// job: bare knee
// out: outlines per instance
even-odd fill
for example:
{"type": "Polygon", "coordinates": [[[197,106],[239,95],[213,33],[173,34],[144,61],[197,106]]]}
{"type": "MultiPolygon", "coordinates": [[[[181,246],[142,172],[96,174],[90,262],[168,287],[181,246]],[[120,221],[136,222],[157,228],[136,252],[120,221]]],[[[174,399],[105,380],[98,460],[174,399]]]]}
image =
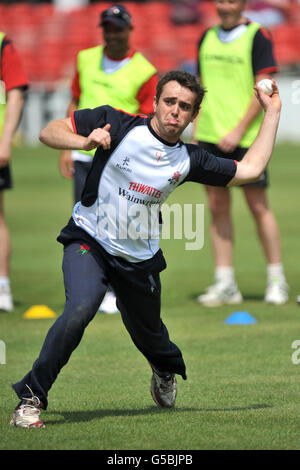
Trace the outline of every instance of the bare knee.
{"type": "Polygon", "coordinates": [[[248,206],[255,219],[259,220],[263,218],[267,215],[271,214],[271,211],[269,207],[265,191],[263,188],[248,188],[245,192],[246,197],[248,206]]]}
{"type": "Polygon", "coordinates": [[[213,217],[218,217],[224,215],[229,215],[230,211],[230,194],[228,189],[224,188],[212,188],[208,190],[208,196],[209,206],[211,213],[213,217]]]}
{"type": "Polygon", "coordinates": [[[249,208],[255,219],[262,219],[266,214],[270,213],[270,209],[267,207],[263,205],[258,203],[253,203],[255,204],[249,204],[249,208]]]}

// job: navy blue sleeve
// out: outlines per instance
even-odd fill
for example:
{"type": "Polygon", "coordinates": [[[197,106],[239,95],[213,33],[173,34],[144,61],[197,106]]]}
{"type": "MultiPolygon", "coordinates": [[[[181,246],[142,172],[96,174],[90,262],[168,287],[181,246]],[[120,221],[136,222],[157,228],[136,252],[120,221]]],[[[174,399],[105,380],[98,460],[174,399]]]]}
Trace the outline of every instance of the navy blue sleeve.
{"type": "Polygon", "coordinates": [[[146,118],[139,115],[129,114],[120,110],[116,110],[110,106],[106,105],[91,109],[85,109],[77,110],[73,113],[72,120],[74,131],[78,134],[87,137],[95,128],[102,128],[107,124],[111,124],[110,132],[112,143],[121,140],[126,133],[134,126],[144,123],[146,118]]]}
{"type": "Polygon", "coordinates": [[[230,159],[218,157],[200,148],[199,146],[191,144],[185,144],[190,157],[190,169],[189,173],[183,182],[189,181],[214,186],[220,186],[225,187],[235,175],[237,167],[235,161],[230,159]]]}
{"type": "Polygon", "coordinates": [[[271,37],[269,32],[264,29],[265,28],[260,28],[255,35],[253,42],[252,53],[252,62],[253,72],[254,76],[260,73],[260,74],[265,73],[270,74],[278,71],[278,69],[274,55],[273,50],[273,46],[271,37]]]}
{"type": "Polygon", "coordinates": [[[113,116],[113,108],[106,106],[103,106],[92,109],[86,109],[76,110],[73,115],[73,123],[74,131],[78,134],[86,137],[95,129],[100,127],[101,128],[105,126],[105,124],[111,123],[109,121],[113,116]]]}

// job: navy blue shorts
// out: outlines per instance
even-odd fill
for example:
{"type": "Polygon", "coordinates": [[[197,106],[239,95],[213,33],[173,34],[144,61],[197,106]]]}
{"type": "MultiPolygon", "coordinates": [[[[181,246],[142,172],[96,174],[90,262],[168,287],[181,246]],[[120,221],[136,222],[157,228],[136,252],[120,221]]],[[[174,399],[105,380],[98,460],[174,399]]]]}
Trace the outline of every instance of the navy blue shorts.
{"type": "MultiPolygon", "coordinates": [[[[237,147],[232,153],[225,153],[220,150],[216,144],[200,141],[198,143],[200,147],[209,152],[219,157],[239,161],[241,161],[248,150],[248,148],[237,147]]],[[[269,184],[268,174],[266,169],[261,177],[262,178],[258,181],[251,183],[244,184],[238,186],[246,187],[250,187],[252,186],[266,188],[269,184]]]]}

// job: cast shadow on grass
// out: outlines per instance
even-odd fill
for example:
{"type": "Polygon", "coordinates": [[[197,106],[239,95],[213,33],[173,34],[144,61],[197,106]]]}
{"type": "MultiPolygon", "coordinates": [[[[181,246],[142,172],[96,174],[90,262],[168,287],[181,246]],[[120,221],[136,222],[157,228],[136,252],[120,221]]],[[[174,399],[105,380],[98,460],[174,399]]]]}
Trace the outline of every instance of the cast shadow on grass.
{"type": "Polygon", "coordinates": [[[162,413],[182,413],[193,412],[191,413],[200,412],[224,412],[257,410],[261,409],[272,408],[272,405],[264,404],[255,404],[247,406],[241,406],[224,408],[196,408],[192,407],[186,408],[160,409],[154,406],[148,408],[138,409],[101,409],[78,411],[52,411],[47,412],[47,416],[60,414],[65,419],[55,419],[51,420],[51,418],[46,420],[47,426],[51,425],[71,423],[86,422],[96,419],[102,419],[106,417],[138,416],[142,415],[162,413]]]}
{"type": "MultiPolygon", "coordinates": [[[[264,294],[243,293],[243,302],[240,304],[236,305],[236,307],[246,302],[264,302],[264,294]]],[[[191,300],[195,302],[200,306],[202,305],[196,301],[197,297],[205,293],[205,289],[202,290],[194,293],[193,293],[188,296],[189,300],[191,300]]],[[[224,307],[224,305],[221,306],[224,307]]],[[[234,305],[231,306],[234,307],[234,305]]]]}

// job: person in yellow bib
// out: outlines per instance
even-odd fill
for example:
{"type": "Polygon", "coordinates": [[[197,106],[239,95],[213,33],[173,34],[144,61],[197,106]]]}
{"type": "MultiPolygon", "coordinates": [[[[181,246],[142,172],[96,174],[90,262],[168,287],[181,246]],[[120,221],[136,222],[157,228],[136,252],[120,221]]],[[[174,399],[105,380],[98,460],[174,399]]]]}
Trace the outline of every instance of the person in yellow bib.
{"type": "MultiPolygon", "coordinates": [[[[206,30],[199,41],[198,56],[198,70],[201,83],[207,91],[199,118],[194,128],[194,139],[205,149],[219,156],[240,161],[257,136],[262,119],[263,112],[259,103],[253,97],[253,86],[263,78],[271,78],[271,74],[278,71],[274,56],[270,34],[258,24],[250,21],[243,14],[247,0],[214,0],[216,10],[221,23],[206,30]]],[[[206,186],[211,216],[211,236],[215,267],[215,282],[196,300],[203,305],[210,306],[241,303],[243,299],[235,278],[233,263],[233,228],[230,210],[231,200],[229,188],[216,188],[206,186]]],[[[266,190],[268,183],[266,171],[259,181],[241,186],[247,202],[255,221],[258,235],[267,261],[267,285],[264,299],[267,303],[284,304],[288,299],[288,289],[281,260],[280,237],[278,225],[274,215],[269,206],[266,190]]]]}
{"type": "MultiPolygon", "coordinates": [[[[123,5],[115,4],[101,13],[99,26],[103,28],[103,34],[104,44],[80,51],[77,57],[76,71],[71,87],[72,97],[67,110],[67,117],[71,116],[72,112],[78,109],[92,108],[103,105],[108,105],[132,114],[142,113],[150,116],[153,112],[153,100],[158,80],[158,74],[156,68],[139,52],[133,49],[130,44],[130,38],[133,28],[131,15],[123,5]]],[[[74,178],[74,203],[80,201],[85,181],[92,164],[92,160],[95,150],[90,152],[65,150],[61,152],[60,161],[60,171],[65,178],[74,178]]],[[[117,313],[116,300],[110,288],[101,305],[100,310],[104,313],[117,313]]]]}
{"type": "Polygon", "coordinates": [[[23,93],[28,87],[28,80],[22,65],[20,56],[11,40],[4,32],[0,32],[0,244],[0,311],[12,312],[13,308],[13,301],[10,286],[10,234],[5,220],[4,211],[4,191],[13,187],[10,169],[10,160],[12,152],[12,147],[14,135],[19,123],[24,104],[24,98],[23,93]]]}

